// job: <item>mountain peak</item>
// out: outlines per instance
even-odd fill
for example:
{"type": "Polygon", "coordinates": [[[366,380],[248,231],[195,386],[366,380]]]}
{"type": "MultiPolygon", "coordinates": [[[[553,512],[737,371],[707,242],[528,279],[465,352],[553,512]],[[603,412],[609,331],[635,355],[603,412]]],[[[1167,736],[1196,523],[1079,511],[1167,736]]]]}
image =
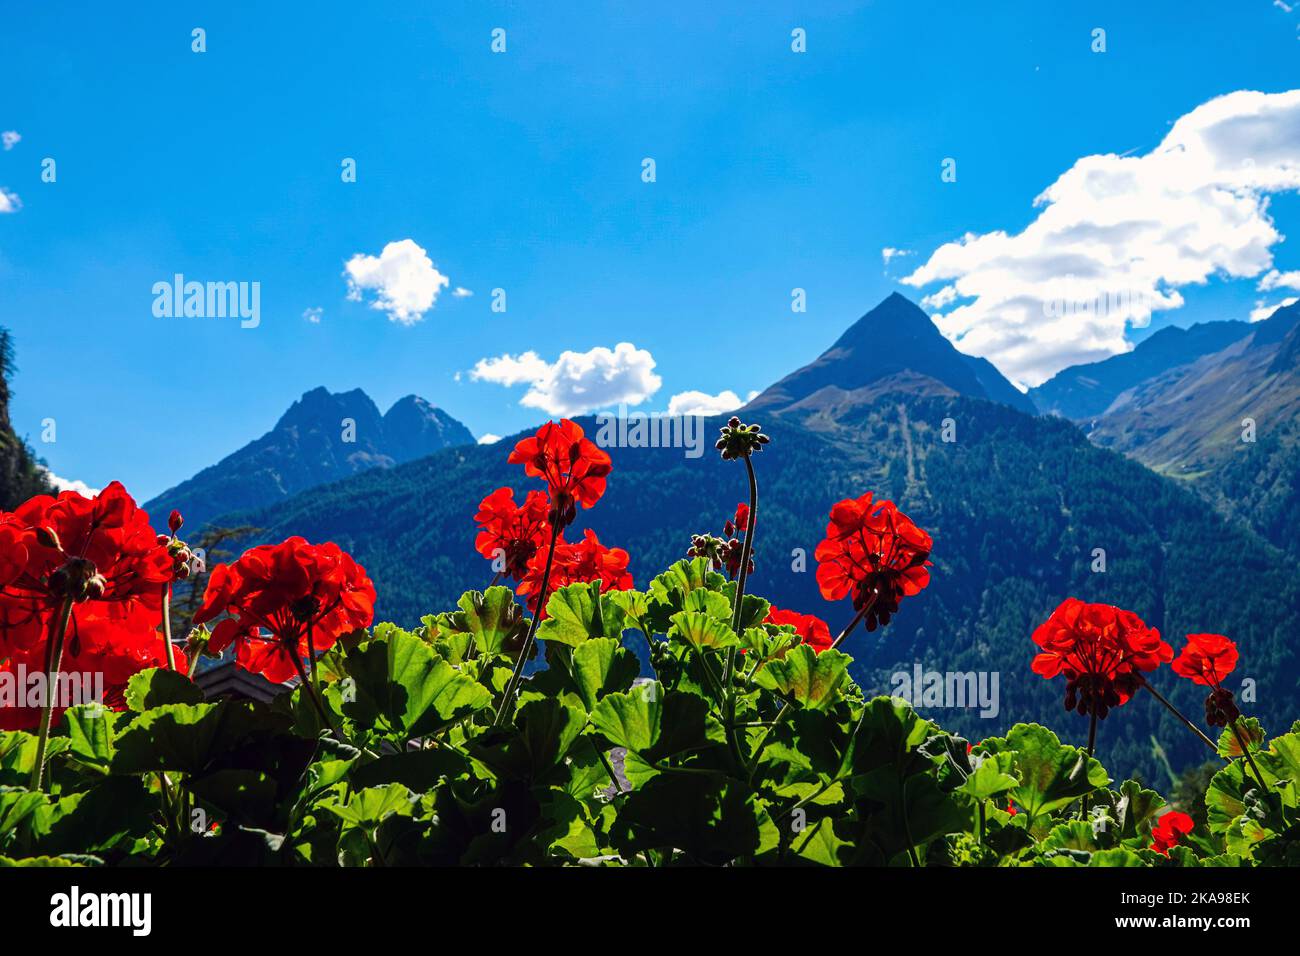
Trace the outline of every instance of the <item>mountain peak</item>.
{"type": "MultiPolygon", "coordinates": [[[[1033,404],[985,360],[961,353],[941,333],[926,312],[896,291],[852,324],[819,358],[775,383],[745,407],[749,410],[819,409],[828,402],[840,404],[865,388],[871,394],[888,385],[903,391],[942,389],[975,398],[996,401],[1033,415],[1033,404]]],[[[873,397],[863,391],[863,399],[873,397]]]]}
{"type": "Polygon", "coordinates": [[[220,461],[145,504],[146,510],[162,515],[177,507],[195,528],[217,515],[262,507],[296,493],[374,468],[389,468],[450,446],[474,444],[474,437],[463,424],[414,393],[399,400],[383,415],[368,394],[358,387],[338,394],[319,386],[308,391],[290,406],[271,430],[220,461]]]}

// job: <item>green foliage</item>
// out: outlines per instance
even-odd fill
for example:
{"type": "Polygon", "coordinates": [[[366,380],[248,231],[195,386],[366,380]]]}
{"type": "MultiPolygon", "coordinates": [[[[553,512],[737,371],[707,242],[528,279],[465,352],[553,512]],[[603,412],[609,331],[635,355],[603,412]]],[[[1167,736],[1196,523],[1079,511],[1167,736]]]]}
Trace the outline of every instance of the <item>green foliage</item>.
{"type": "Polygon", "coordinates": [[[26,732],[0,733],[0,866],[232,864],[306,866],[480,865],[1013,866],[1249,866],[1296,860],[1300,732],[1270,739],[1254,721],[1245,723],[1263,788],[1243,757],[1221,764],[1207,788],[1207,819],[1166,856],[1149,848],[1165,799],[1131,779],[1114,788],[1101,763],[1039,724],[1019,724],[972,747],[894,697],[865,697],[850,676],[850,656],[800,645],[788,629],[760,623],[764,602],[756,596],[738,634],[729,626],[734,592],[698,563],[682,561],[641,592],[601,595],[597,586],[573,585],[553,594],[541,629],[547,665],[525,680],[507,720],[495,721],[527,618],[501,588],[465,594],[454,611],[426,616],[417,631],[380,623],[321,667],[321,716],[301,690],[272,704],[200,700],[192,684],[166,670],[143,671],[130,681],[121,713],[89,705],[67,710],[48,749],[49,793],[28,789],[36,743],[26,732]],[[655,676],[642,680],[638,659],[623,641],[634,635],[654,642],[655,676]]]}

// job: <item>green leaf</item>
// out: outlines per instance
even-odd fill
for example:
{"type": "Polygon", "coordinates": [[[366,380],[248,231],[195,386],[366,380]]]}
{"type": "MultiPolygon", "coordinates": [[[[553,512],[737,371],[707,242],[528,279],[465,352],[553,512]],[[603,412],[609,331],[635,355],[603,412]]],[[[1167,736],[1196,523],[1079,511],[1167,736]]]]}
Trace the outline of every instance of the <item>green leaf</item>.
{"type": "Polygon", "coordinates": [[[139,715],[117,733],[111,769],[114,774],[136,774],[162,770],[176,770],[197,775],[207,769],[214,760],[255,736],[264,736],[287,729],[289,718],[247,701],[224,700],[219,702],[192,705],[168,704],[153,708],[139,715]]]}
{"type": "Polygon", "coordinates": [[[727,622],[703,611],[681,611],[671,616],[671,628],[668,633],[670,639],[676,638],[685,642],[697,651],[701,651],[706,648],[719,649],[740,645],[740,640],[727,622]]]}
{"type": "Polygon", "coordinates": [[[597,637],[584,642],[574,649],[572,662],[573,676],[580,696],[588,711],[595,707],[598,701],[609,693],[626,691],[640,672],[640,664],[636,656],[622,646],[616,638],[597,637]]]}
{"type": "Polygon", "coordinates": [[[649,600],[646,594],[640,591],[630,589],[609,591],[605,596],[605,600],[619,609],[623,614],[627,623],[637,628],[648,638],[654,629],[650,621],[649,608],[649,600]]]}
{"type": "Polygon", "coordinates": [[[672,565],[668,570],[654,578],[650,584],[650,596],[670,604],[672,592],[680,592],[683,596],[699,589],[706,589],[712,591],[721,591],[726,581],[724,575],[711,570],[708,559],[701,557],[679,561],[672,565]]]}
{"type": "Polygon", "coordinates": [[[591,723],[610,743],[641,754],[652,763],[684,751],[725,744],[725,734],[722,725],[710,715],[708,701],[693,694],[676,692],[665,693],[658,683],[645,683],[625,693],[609,694],[601,700],[591,713],[591,723]]]}
{"type": "Polygon", "coordinates": [[[83,765],[106,773],[114,755],[113,730],[116,714],[100,704],[90,704],[68,708],[63,715],[68,729],[70,742],[68,753],[83,765]]]}
{"type": "Polygon", "coordinates": [[[1038,724],[1016,724],[1005,738],[988,738],[981,745],[991,752],[1012,752],[1012,772],[1020,782],[1010,796],[1017,806],[1027,812],[1031,820],[1055,811],[1097,788],[1106,786],[1110,778],[1098,760],[1088,757],[1082,749],[1062,744],[1053,732],[1038,724]]]}
{"type": "Polygon", "coordinates": [[[372,831],[391,815],[411,816],[417,797],[401,784],[395,783],[382,787],[374,787],[363,789],[353,794],[346,804],[326,804],[325,806],[348,825],[372,831]]]}
{"type": "Polygon", "coordinates": [[[344,715],[364,726],[370,726],[407,740],[426,734],[432,734],[492,703],[492,693],[480,684],[437,656],[427,644],[408,632],[393,628],[383,638],[371,640],[348,655],[346,667],[355,681],[355,700],[343,704],[344,715]]]}
{"type": "Polygon", "coordinates": [[[1013,789],[1019,785],[1019,779],[1002,768],[1012,765],[1008,754],[990,754],[985,757],[957,790],[977,801],[983,802],[1013,789]]]}
{"type": "MultiPolygon", "coordinates": [[[[1266,734],[1257,718],[1242,718],[1237,721],[1237,728],[1252,754],[1259,752],[1263,747],[1266,734]]],[[[1230,760],[1243,756],[1244,752],[1236,734],[1231,726],[1225,726],[1216,745],[1219,755],[1230,760]]]]}
{"type": "Polygon", "coordinates": [[[614,604],[602,598],[600,591],[600,581],[572,584],[557,590],[549,597],[546,605],[547,617],[538,627],[537,637],[542,640],[576,647],[593,638],[621,636],[624,620],[622,611],[614,604]]]}
{"type": "Polygon", "coordinates": [[[126,706],[132,711],[139,713],[164,704],[202,704],[205,699],[203,691],[186,676],[166,668],[150,668],[134,674],[128,681],[125,693],[126,706]]]}
{"type": "Polygon", "coordinates": [[[1119,839],[1145,839],[1149,836],[1151,827],[1166,802],[1157,792],[1143,788],[1135,781],[1126,779],[1121,786],[1114,807],[1114,814],[1119,830],[1119,839]]]}
{"type": "Polygon", "coordinates": [[[783,658],[770,661],[762,666],[753,679],[757,686],[774,691],[785,699],[796,702],[802,707],[812,709],[825,709],[837,699],[837,692],[848,676],[847,668],[852,658],[835,650],[826,650],[819,654],[807,645],[800,645],[791,649],[783,658]]]}
{"type": "Polygon", "coordinates": [[[754,795],[737,782],[701,776],[663,773],[648,781],[645,786],[628,794],[613,826],[612,836],[616,845],[626,857],[645,849],[671,847],[686,853],[691,860],[711,865],[724,865],[741,856],[755,855],[767,845],[775,845],[775,826],[754,795]]]}
{"type": "Polygon", "coordinates": [[[463,594],[458,603],[461,612],[452,616],[457,629],[469,633],[479,653],[488,655],[517,654],[526,635],[528,620],[511,589],[494,585],[485,592],[471,591],[463,594]]]}

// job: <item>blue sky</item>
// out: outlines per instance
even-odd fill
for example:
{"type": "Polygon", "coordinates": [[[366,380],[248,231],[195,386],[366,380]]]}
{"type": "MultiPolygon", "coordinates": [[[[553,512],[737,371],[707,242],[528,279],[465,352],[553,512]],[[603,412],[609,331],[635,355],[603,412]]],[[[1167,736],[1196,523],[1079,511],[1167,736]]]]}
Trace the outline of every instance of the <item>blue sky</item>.
{"type": "MultiPolygon", "coordinates": [[[[382,3],[313,3],[297,12],[257,3],[92,5],[73,16],[53,5],[10,11],[0,43],[0,129],[22,137],[0,152],[0,181],[12,210],[0,215],[0,323],[12,329],[19,355],[12,417],[57,475],[99,487],[117,477],[142,501],[263,433],[304,390],[364,388],[382,408],[414,391],[463,420],[475,434],[509,434],[544,419],[556,389],[504,385],[469,374],[479,361],[508,354],[519,377],[561,355],[629,342],[655,362],[630,369],[648,410],[665,409],[676,393],[759,390],[825,349],[852,321],[895,289],[918,301],[946,284],[899,285],[943,246],[967,234],[1020,233],[1040,215],[1032,200],[1084,156],[1152,152],[1178,119],[1218,96],[1246,89],[1275,95],[1300,87],[1300,12],[1266,0],[1232,3],[569,3],[382,3]],[[350,288],[345,269],[408,239],[447,281],[417,321],[397,321],[374,303],[382,288],[350,288]],[[179,272],[193,280],[260,282],[260,325],[243,329],[236,318],[155,317],[152,287],[179,272]],[[791,289],[807,289],[807,312],[791,313],[791,289]],[[344,157],[357,160],[357,182],[340,181],[344,157]],[[807,30],[807,53],[791,51],[793,28],[807,30]],[[191,52],[193,27],[206,30],[206,53],[191,52]],[[492,289],[506,289],[507,312],[492,312],[492,289]],[[495,27],[506,29],[506,53],[489,49],[495,27]],[[957,160],[957,181],[941,181],[943,159],[957,160]],[[57,161],[55,183],[40,180],[45,157],[57,161]],[[656,160],[656,182],[642,182],[643,158],[656,160]],[[41,442],[45,418],[57,422],[56,442],[41,442]],[[1106,52],[1092,52],[1096,27],[1106,30],[1106,52]],[[912,253],[883,263],[884,247],[912,253]]],[[[1300,203],[1286,180],[1258,190],[1278,233],[1222,253],[1247,274],[1179,285],[1183,305],[1156,312],[1150,327],[1238,317],[1283,297],[1300,253],[1280,237],[1300,219],[1300,203]]],[[[987,307],[941,328],[978,326],[993,360],[1019,381],[1054,359],[1003,351],[987,307]]],[[[1268,135],[1298,157],[1300,134],[1284,124],[1268,135]]],[[[987,264],[969,267],[971,284],[987,278],[987,264]]]]}

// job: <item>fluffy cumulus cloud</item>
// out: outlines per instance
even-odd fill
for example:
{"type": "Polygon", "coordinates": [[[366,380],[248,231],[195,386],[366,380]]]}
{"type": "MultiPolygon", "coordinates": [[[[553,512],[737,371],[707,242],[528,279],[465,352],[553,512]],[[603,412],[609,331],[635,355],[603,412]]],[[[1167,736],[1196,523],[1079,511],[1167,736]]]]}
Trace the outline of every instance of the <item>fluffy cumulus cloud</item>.
{"type": "Polygon", "coordinates": [[[0,133],[0,146],[5,151],[11,150],[22,138],[17,131],[7,130],[0,133]]]}
{"type": "Polygon", "coordinates": [[[481,445],[495,444],[500,441],[502,436],[491,433],[485,433],[477,439],[477,443],[481,445]]]}
{"type": "Polygon", "coordinates": [[[1272,247],[1283,238],[1269,214],[1269,194],[1300,190],[1300,89],[1276,94],[1240,91],[1211,100],[1178,119],[1157,148],[1144,155],[1092,155],[1080,159],[1033,201],[1038,214],[1022,231],[970,234],[940,247],[902,281],[929,291],[924,298],[942,332],[967,353],[987,357],[1019,385],[1034,386],[1067,365],[1098,360],[1128,350],[1125,328],[1146,325],[1155,311],[1180,308],[1185,302],[1178,289],[1207,283],[1212,278],[1245,279],[1268,274],[1273,265],[1272,247]]]}
{"type": "Polygon", "coordinates": [[[16,212],[21,206],[21,202],[18,195],[0,186],[0,214],[16,212]]]}
{"type": "Polygon", "coordinates": [[[86,497],[93,497],[101,490],[90,486],[83,481],[62,478],[46,468],[42,466],[45,476],[58,492],[69,490],[75,491],[86,497]]]}
{"type": "Polygon", "coordinates": [[[439,272],[425,250],[411,239],[404,239],[386,244],[378,256],[357,253],[346,262],[345,273],[348,283],[348,298],[357,302],[369,297],[371,308],[386,313],[390,320],[408,326],[417,323],[433,308],[441,291],[449,285],[449,278],[439,272]]]}
{"type": "Polygon", "coordinates": [[[312,324],[320,324],[323,313],[323,309],[319,307],[308,307],[302,314],[302,318],[306,321],[312,324]]]}
{"type": "Polygon", "coordinates": [[[553,362],[548,362],[532,351],[480,360],[470,372],[471,379],[507,386],[528,385],[520,404],[539,409],[551,415],[570,416],[624,404],[637,405],[653,395],[661,385],[661,378],[653,372],[656,362],[650,352],[623,341],[611,349],[604,347],[595,347],[586,352],[565,351],[553,362]]]}
{"type": "Polygon", "coordinates": [[[700,390],[689,390],[675,394],[670,398],[667,411],[668,415],[692,415],[711,416],[733,411],[741,407],[745,403],[734,391],[724,390],[714,396],[700,390]]]}

